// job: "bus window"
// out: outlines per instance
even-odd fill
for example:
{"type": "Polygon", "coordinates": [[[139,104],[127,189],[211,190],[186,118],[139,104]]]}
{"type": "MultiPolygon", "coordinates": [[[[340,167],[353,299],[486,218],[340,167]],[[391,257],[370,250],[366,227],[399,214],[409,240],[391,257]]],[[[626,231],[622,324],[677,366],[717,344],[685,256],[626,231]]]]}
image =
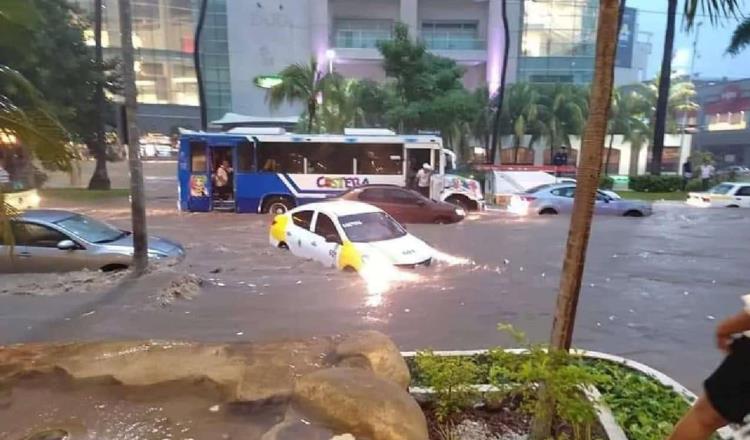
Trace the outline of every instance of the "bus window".
{"type": "Polygon", "coordinates": [[[248,141],[243,141],[237,144],[237,155],[238,163],[236,168],[238,172],[248,172],[252,171],[253,165],[253,145],[248,141]]]}
{"type": "Polygon", "coordinates": [[[402,165],[403,161],[404,148],[403,144],[359,144],[353,147],[357,149],[358,153],[357,160],[358,170],[358,174],[367,174],[376,175],[380,174],[395,175],[399,175],[403,174],[403,169],[402,165]]]}
{"type": "Polygon", "coordinates": [[[324,143],[307,143],[303,145],[303,155],[308,158],[308,174],[353,174],[353,166],[354,152],[358,147],[355,145],[324,143]]]}
{"type": "Polygon", "coordinates": [[[265,142],[258,145],[258,164],[260,172],[277,172],[299,174],[304,173],[304,162],[301,145],[299,144],[284,142],[265,142]]]}
{"type": "Polygon", "coordinates": [[[191,172],[204,173],[207,171],[206,144],[203,142],[191,142],[190,145],[191,168],[191,172]]]}

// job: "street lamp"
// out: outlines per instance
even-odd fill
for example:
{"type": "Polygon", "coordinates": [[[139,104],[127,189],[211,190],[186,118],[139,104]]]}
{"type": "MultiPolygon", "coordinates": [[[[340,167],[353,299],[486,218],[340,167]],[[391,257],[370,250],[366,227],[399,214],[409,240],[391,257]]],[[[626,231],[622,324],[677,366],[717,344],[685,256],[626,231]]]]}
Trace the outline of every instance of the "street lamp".
{"type": "Polygon", "coordinates": [[[331,73],[333,72],[333,62],[336,56],[336,53],[334,49],[327,49],[325,53],[328,61],[328,72],[331,73]]]}

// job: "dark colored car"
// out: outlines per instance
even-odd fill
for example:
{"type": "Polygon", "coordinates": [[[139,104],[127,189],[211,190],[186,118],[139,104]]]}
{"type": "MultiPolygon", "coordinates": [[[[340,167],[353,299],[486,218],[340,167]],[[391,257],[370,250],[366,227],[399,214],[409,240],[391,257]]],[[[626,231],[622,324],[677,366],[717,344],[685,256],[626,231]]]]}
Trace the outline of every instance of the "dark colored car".
{"type": "Polygon", "coordinates": [[[366,185],[351,189],[335,198],[363,202],[376,206],[389,214],[398,221],[404,223],[455,223],[464,219],[466,212],[461,208],[446,202],[440,202],[429,199],[414,191],[393,185],[366,185]]]}

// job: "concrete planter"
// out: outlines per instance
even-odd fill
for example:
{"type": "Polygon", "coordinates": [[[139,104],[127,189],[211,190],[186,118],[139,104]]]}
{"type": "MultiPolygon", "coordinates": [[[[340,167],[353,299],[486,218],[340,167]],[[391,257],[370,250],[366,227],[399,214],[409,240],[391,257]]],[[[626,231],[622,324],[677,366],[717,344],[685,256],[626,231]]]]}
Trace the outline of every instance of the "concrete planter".
{"type": "MultiPolygon", "coordinates": [[[[687,403],[691,404],[697,399],[696,395],[672,378],[663,373],[644,364],[622,357],[606,353],[584,350],[575,350],[574,354],[585,358],[608,361],[616,363],[652,378],[667,387],[671,389],[684,398],[687,403]]],[[[622,427],[618,425],[614,416],[601,397],[599,390],[593,387],[584,390],[586,394],[595,404],[599,420],[607,435],[610,440],[628,440],[622,427]]],[[[432,351],[436,356],[471,356],[485,354],[489,351],[482,349],[478,350],[432,351]]],[[[409,392],[414,396],[434,394],[432,389],[423,387],[409,387],[409,392]]],[[[479,384],[474,387],[478,392],[483,393],[498,391],[495,386],[487,384],[479,384]]],[[[728,427],[724,427],[718,433],[722,439],[733,439],[735,432],[728,427]]],[[[404,358],[412,358],[416,357],[417,352],[409,351],[401,353],[404,358]]],[[[526,349],[505,349],[506,352],[521,354],[525,353],[526,349]]]]}

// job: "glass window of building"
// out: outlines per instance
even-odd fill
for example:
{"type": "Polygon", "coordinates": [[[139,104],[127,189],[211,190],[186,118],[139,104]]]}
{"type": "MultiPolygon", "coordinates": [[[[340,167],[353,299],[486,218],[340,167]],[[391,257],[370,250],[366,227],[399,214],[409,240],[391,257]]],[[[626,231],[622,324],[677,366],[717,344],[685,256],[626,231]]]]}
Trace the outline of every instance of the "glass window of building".
{"type": "Polygon", "coordinates": [[[376,19],[342,18],[335,18],[333,21],[332,43],[335,47],[346,48],[375,48],[378,41],[390,39],[394,25],[394,20],[376,19]]]}
{"type": "Polygon", "coordinates": [[[424,21],[421,26],[421,36],[428,48],[439,50],[477,50],[484,48],[484,42],[479,38],[478,21],[424,21]]]}

